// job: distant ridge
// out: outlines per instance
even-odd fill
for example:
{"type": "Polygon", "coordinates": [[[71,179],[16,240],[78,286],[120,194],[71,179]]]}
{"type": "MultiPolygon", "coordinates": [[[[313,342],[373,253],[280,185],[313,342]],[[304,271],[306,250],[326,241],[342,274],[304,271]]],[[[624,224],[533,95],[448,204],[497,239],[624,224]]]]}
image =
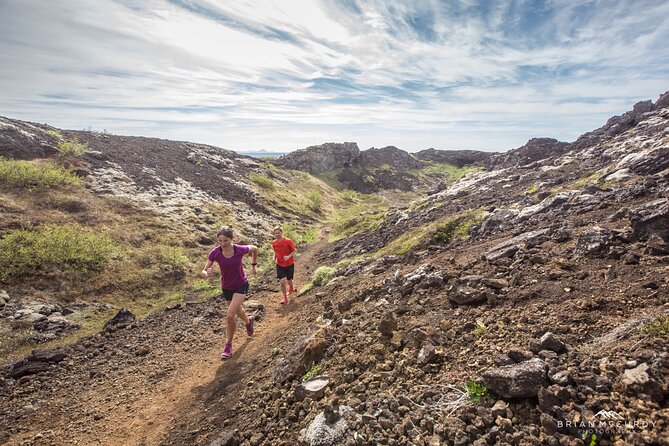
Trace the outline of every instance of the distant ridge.
{"type": "Polygon", "coordinates": [[[269,151],[262,150],[258,151],[244,151],[236,152],[241,155],[248,156],[256,158],[278,158],[282,156],[287,154],[289,152],[275,152],[269,151]]]}

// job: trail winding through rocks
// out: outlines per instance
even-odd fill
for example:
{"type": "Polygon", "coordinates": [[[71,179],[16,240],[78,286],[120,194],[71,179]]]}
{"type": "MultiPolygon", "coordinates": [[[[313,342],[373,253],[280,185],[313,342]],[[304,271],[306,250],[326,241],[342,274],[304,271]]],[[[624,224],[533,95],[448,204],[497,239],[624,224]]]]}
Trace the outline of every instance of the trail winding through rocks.
{"type": "MultiPolygon", "coordinates": [[[[235,416],[235,407],[244,388],[254,385],[252,378],[256,373],[272,367],[272,341],[295,329],[295,322],[303,305],[299,295],[286,307],[279,303],[279,287],[273,277],[253,287],[249,298],[261,302],[265,309],[252,337],[247,337],[242,324],[238,321],[232,358],[224,362],[219,357],[225,334],[225,303],[219,299],[211,299],[207,302],[184,305],[179,309],[161,311],[129,327],[73,347],[74,353],[56,376],[24,378],[16,384],[22,388],[8,400],[22,407],[6,407],[5,415],[15,411],[15,425],[0,437],[0,442],[9,445],[37,444],[52,445],[111,445],[208,444],[230,425],[235,416]]],[[[327,229],[323,228],[317,243],[306,248],[297,259],[295,282],[298,288],[307,283],[316,267],[313,258],[327,243],[327,229]]]]}

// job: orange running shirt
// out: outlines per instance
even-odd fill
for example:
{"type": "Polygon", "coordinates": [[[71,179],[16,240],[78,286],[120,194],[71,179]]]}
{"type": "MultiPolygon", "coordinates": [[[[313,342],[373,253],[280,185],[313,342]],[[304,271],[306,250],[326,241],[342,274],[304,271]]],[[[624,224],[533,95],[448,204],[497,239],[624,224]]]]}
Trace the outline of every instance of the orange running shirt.
{"type": "Polygon", "coordinates": [[[292,257],[286,261],[283,258],[283,256],[288,255],[292,252],[296,250],[295,246],[292,240],[288,238],[284,237],[282,241],[275,240],[271,243],[274,250],[277,259],[276,264],[283,267],[286,267],[294,264],[294,258],[292,257]]]}

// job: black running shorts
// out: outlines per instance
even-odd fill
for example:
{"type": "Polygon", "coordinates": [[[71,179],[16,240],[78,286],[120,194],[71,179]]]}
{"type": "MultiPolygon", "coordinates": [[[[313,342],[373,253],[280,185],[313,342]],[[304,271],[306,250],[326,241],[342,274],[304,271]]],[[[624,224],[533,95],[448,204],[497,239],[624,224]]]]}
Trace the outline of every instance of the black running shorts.
{"type": "Polygon", "coordinates": [[[277,265],[276,266],[277,278],[279,279],[286,278],[289,280],[293,280],[294,272],[294,264],[286,267],[284,267],[277,265]]]}
{"type": "Polygon", "coordinates": [[[224,289],[222,290],[222,294],[225,300],[227,301],[231,301],[233,297],[233,294],[247,294],[249,289],[249,284],[248,282],[238,289],[234,290],[228,290],[224,289]]]}

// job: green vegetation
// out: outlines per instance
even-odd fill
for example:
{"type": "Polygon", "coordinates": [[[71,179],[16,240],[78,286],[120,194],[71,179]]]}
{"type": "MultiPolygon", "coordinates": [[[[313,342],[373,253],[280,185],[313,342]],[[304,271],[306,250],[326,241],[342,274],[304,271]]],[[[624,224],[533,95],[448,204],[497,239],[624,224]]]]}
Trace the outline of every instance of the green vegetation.
{"type": "Polygon", "coordinates": [[[56,130],[50,130],[46,131],[47,134],[57,139],[63,139],[63,136],[61,132],[56,130]]]}
{"type": "Polygon", "coordinates": [[[275,186],[273,181],[269,177],[253,173],[252,172],[249,176],[250,180],[262,188],[268,190],[274,190],[275,186]]]}
{"type": "Polygon", "coordinates": [[[271,351],[271,356],[273,357],[278,356],[281,352],[281,348],[279,347],[273,347],[271,351]]]}
{"type": "Polygon", "coordinates": [[[207,291],[218,288],[208,280],[197,278],[193,283],[192,287],[192,291],[196,292],[200,292],[207,291]]]}
{"type": "Polygon", "coordinates": [[[453,165],[444,163],[430,162],[428,166],[418,170],[413,171],[412,173],[418,176],[423,177],[427,176],[430,177],[440,177],[447,176],[453,182],[457,181],[467,174],[477,172],[483,170],[479,167],[466,166],[461,168],[453,165]]]}
{"type": "Polygon", "coordinates": [[[70,140],[66,141],[59,141],[57,148],[60,157],[79,157],[86,153],[88,149],[88,145],[85,143],[80,143],[76,140],[70,140]]]}
{"type": "Polygon", "coordinates": [[[318,237],[318,229],[314,226],[306,225],[302,225],[295,223],[289,222],[282,225],[284,232],[284,236],[290,238],[296,245],[311,244],[316,242],[318,237]]]}
{"type": "Polygon", "coordinates": [[[585,432],[581,435],[583,440],[587,446],[597,446],[598,442],[598,436],[593,433],[585,432]]]}
{"type": "Polygon", "coordinates": [[[312,190],[307,193],[307,207],[313,211],[319,213],[322,209],[323,198],[321,194],[317,191],[312,190]]]}
{"type": "Polygon", "coordinates": [[[309,366],[308,369],[302,379],[304,381],[308,381],[312,379],[318,375],[321,371],[322,369],[322,365],[320,364],[316,364],[312,362],[309,366]]]}
{"type": "Polygon", "coordinates": [[[427,247],[428,244],[437,243],[446,244],[456,240],[464,239],[468,237],[471,226],[481,221],[483,217],[482,211],[469,210],[457,215],[448,217],[419,227],[414,228],[391,241],[386,246],[374,253],[373,257],[378,258],[392,254],[399,255],[403,255],[421,248],[427,247]]]}
{"type": "Polygon", "coordinates": [[[312,279],[309,283],[304,286],[302,291],[305,292],[315,287],[319,287],[327,285],[332,279],[334,275],[335,269],[331,267],[325,266],[321,266],[315,271],[312,279]]]}
{"type": "Polygon", "coordinates": [[[480,337],[481,336],[486,333],[486,327],[482,325],[477,325],[475,329],[474,330],[474,334],[480,337]]]}
{"type": "Polygon", "coordinates": [[[447,244],[455,240],[459,240],[467,238],[469,234],[469,229],[475,224],[479,223],[482,219],[482,213],[475,211],[468,211],[448,218],[437,225],[436,229],[432,238],[433,242],[441,244],[447,244]]]}
{"type": "Polygon", "coordinates": [[[185,271],[189,263],[189,259],[185,254],[183,248],[172,246],[161,246],[159,250],[159,258],[163,267],[169,271],[175,272],[180,271],[185,271]]]}
{"type": "Polygon", "coordinates": [[[538,185],[535,184],[526,190],[525,193],[527,195],[532,195],[538,193],[539,189],[538,185]]]}
{"type": "Polygon", "coordinates": [[[331,242],[350,237],[359,233],[372,231],[378,228],[383,221],[389,205],[385,198],[375,195],[366,195],[351,191],[342,191],[339,195],[347,205],[338,209],[333,218],[333,224],[329,239],[331,242]]]}
{"type": "Polygon", "coordinates": [[[68,170],[55,164],[48,162],[39,163],[34,161],[11,160],[0,157],[0,182],[12,186],[42,188],[58,186],[66,186],[79,184],[80,179],[68,170]]]}
{"type": "Polygon", "coordinates": [[[81,228],[69,226],[48,226],[35,231],[21,229],[6,234],[4,238],[0,239],[0,280],[4,281],[13,278],[36,274],[40,271],[62,270],[73,272],[99,271],[107,262],[117,249],[110,239],[103,234],[85,231],[81,228]]]}
{"type": "Polygon", "coordinates": [[[642,331],[663,338],[669,338],[669,315],[665,315],[658,318],[643,327],[642,331]]]}
{"type": "Polygon", "coordinates": [[[488,395],[489,393],[488,389],[483,384],[479,384],[471,378],[468,378],[466,382],[466,392],[468,397],[471,402],[475,404],[488,395]]]}

